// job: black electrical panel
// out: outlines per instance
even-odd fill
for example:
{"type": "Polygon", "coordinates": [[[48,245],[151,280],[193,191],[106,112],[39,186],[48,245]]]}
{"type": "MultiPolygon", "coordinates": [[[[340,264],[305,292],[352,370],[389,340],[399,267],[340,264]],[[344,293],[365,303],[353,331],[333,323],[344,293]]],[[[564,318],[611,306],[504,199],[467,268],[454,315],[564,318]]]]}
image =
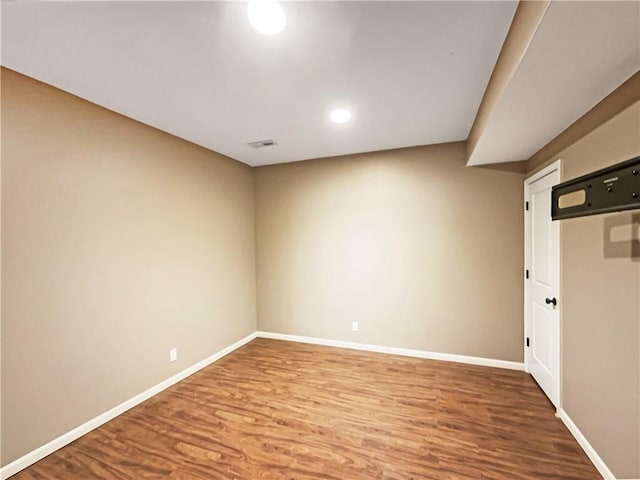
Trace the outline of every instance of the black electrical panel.
{"type": "Polygon", "coordinates": [[[640,209],[640,156],[560,184],[552,188],[552,219],[557,220],[598,214],[636,209],[640,209]]]}

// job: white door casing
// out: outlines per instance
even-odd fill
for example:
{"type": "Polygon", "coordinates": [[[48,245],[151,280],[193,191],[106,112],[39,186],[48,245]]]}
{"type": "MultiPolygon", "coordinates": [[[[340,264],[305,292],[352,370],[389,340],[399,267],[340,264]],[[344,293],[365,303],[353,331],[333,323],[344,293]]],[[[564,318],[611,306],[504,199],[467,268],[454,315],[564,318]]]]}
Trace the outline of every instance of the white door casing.
{"type": "Polygon", "coordinates": [[[525,269],[529,272],[525,277],[525,304],[524,309],[525,329],[525,368],[534,378],[556,408],[560,409],[560,316],[559,309],[560,261],[560,227],[558,221],[551,221],[551,187],[560,183],[561,178],[560,169],[562,161],[559,160],[525,180],[525,201],[528,208],[525,212],[525,269]]]}

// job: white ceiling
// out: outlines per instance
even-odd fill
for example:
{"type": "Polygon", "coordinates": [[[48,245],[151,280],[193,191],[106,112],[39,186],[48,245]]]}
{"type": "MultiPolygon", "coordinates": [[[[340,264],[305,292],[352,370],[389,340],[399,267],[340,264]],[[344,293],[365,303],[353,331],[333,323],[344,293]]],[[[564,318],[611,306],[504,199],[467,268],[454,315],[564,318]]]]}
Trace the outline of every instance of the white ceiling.
{"type": "MultiPolygon", "coordinates": [[[[287,27],[283,33],[272,37],[260,35],[248,25],[245,2],[11,2],[2,4],[2,64],[115,111],[251,165],[261,165],[328,156],[466,139],[516,8],[516,2],[286,2],[287,27]],[[355,117],[348,125],[331,125],[327,117],[331,109],[340,105],[351,108],[355,117]],[[278,146],[255,150],[246,143],[273,138],[278,146]]],[[[597,84],[609,89],[610,82],[605,78],[597,84]]]]}
{"type": "Polygon", "coordinates": [[[553,2],[549,7],[523,59],[489,121],[468,163],[474,165],[526,160],[640,69],[640,1],[618,2],[586,2],[553,2]]]}

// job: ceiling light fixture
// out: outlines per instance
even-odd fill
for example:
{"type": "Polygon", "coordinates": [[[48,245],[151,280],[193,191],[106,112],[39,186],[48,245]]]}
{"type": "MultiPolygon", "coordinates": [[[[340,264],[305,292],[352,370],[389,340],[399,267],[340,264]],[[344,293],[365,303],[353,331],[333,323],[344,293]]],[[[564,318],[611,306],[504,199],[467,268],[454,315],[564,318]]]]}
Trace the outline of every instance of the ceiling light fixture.
{"type": "Polygon", "coordinates": [[[340,124],[348,122],[351,118],[351,113],[349,110],[343,109],[337,109],[333,111],[332,111],[330,115],[331,120],[335,123],[339,123],[340,124]]]}
{"type": "Polygon", "coordinates": [[[251,0],[248,5],[248,18],[251,25],[259,32],[266,35],[274,35],[279,33],[286,27],[286,16],[282,7],[275,0],[251,0]]]}

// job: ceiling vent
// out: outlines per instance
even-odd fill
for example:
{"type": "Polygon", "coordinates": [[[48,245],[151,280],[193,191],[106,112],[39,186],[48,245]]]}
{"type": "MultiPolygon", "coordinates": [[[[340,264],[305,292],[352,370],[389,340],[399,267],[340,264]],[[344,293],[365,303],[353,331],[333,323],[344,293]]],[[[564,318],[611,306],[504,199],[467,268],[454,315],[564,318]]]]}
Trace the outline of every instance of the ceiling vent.
{"type": "Polygon", "coordinates": [[[257,141],[248,143],[248,145],[252,147],[257,149],[260,148],[274,146],[278,144],[274,141],[275,140],[269,139],[267,140],[257,141]]]}

